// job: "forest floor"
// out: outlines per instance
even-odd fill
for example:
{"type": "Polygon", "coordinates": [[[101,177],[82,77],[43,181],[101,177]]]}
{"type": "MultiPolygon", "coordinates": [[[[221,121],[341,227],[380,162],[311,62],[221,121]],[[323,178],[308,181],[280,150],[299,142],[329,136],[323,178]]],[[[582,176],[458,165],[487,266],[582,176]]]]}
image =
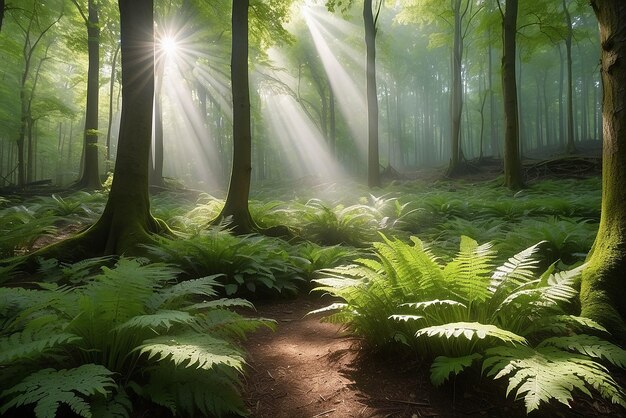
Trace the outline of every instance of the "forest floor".
{"type": "MultiPolygon", "coordinates": [[[[243,393],[253,418],[390,417],[526,417],[524,402],[513,402],[512,396],[505,400],[505,384],[494,384],[476,375],[436,388],[429,382],[429,364],[401,355],[372,353],[367,351],[360,340],[344,332],[338,325],[320,322],[320,315],[305,316],[309,311],[331,304],[331,300],[318,294],[306,295],[290,300],[278,300],[256,303],[259,316],[277,320],[276,331],[264,329],[252,334],[246,342],[249,366],[243,393]]],[[[558,406],[533,416],[558,417],[626,417],[623,411],[603,401],[578,398],[571,409],[558,406]]]]}

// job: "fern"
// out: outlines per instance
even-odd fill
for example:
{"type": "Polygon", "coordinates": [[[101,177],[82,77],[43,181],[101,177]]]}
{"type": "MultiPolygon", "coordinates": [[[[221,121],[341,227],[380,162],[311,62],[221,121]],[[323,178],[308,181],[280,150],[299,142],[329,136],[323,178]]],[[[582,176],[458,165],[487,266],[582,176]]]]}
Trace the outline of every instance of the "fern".
{"type": "Polygon", "coordinates": [[[44,353],[50,352],[52,348],[56,348],[77,342],[81,338],[74,334],[63,332],[33,332],[25,329],[24,331],[15,333],[7,337],[0,338],[0,365],[8,365],[14,361],[26,359],[31,359],[44,353]]]}
{"type": "Polygon", "coordinates": [[[589,357],[607,361],[612,364],[626,370],[626,351],[616,345],[592,335],[575,335],[573,336],[563,336],[547,338],[541,342],[538,347],[542,347],[551,346],[565,350],[573,351],[585,355],[589,357]]]}
{"type": "Polygon", "coordinates": [[[176,336],[164,336],[146,340],[143,344],[136,349],[142,354],[147,354],[149,360],[154,357],[157,361],[169,360],[176,366],[190,367],[207,370],[219,364],[225,364],[239,371],[242,371],[244,360],[240,351],[224,340],[201,334],[194,333],[192,334],[184,334],[176,336]]]}
{"type": "Polygon", "coordinates": [[[487,337],[494,338],[506,343],[517,344],[527,344],[527,340],[523,337],[506,330],[502,329],[490,324],[481,324],[476,322],[472,323],[459,322],[457,323],[450,323],[443,325],[428,327],[420,329],[416,334],[416,338],[423,335],[431,337],[436,336],[450,338],[452,337],[457,338],[461,336],[465,337],[467,340],[471,340],[475,337],[479,339],[484,339],[487,337]]]}
{"type": "Polygon", "coordinates": [[[1,396],[10,400],[0,407],[0,412],[5,413],[11,408],[35,403],[34,411],[37,418],[54,418],[60,403],[67,404],[73,412],[82,417],[91,417],[91,409],[88,401],[89,397],[99,394],[103,396],[109,395],[117,386],[112,377],[113,373],[102,366],[94,364],[84,364],[79,367],[67,370],[44,369],[30,375],[14,386],[2,392],[1,396]]]}
{"type": "Polygon", "coordinates": [[[461,357],[454,357],[438,356],[433,362],[430,369],[431,373],[430,378],[434,386],[440,386],[448,379],[451,374],[456,375],[460,374],[464,370],[472,365],[474,362],[482,357],[479,353],[474,353],[470,355],[461,357]]]}
{"type": "Polygon", "coordinates": [[[567,352],[555,347],[547,345],[535,349],[523,346],[490,348],[486,352],[486,357],[483,363],[483,371],[487,371],[487,375],[497,379],[509,375],[509,384],[507,388],[507,397],[510,392],[515,391],[516,399],[523,398],[528,412],[538,409],[541,404],[554,400],[569,406],[574,388],[591,397],[590,388],[595,389],[605,398],[626,408],[626,400],[623,392],[619,385],[610,375],[607,369],[600,364],[586,356],[567,352]]]}

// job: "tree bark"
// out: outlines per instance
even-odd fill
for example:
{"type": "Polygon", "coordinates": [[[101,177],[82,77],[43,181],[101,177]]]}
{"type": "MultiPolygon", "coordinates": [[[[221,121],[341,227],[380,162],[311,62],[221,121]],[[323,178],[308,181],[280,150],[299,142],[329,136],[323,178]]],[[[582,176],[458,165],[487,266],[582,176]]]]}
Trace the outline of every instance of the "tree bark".
{"type": "Polygon", "coordinates": [[[626,196],[626,109],[626,97],[623,92],[626,88],[626,2],[611,0],[592,0],[591,4],[600,24],[601,58],[601,72],[603,88],[603,167],[602,208],[599,229],[593,246],[587,260],[587,266],[583,272],[581,287],[581,302],[582,314],[601,323],[622,343],[626,342],[626,288],[623,275],[626,270],[626,196]]]}
{"type": "Polygon", "coordinates": [[[150,213],[150,206],[148,188],[148,165],[151,142],[154,87],[154,47],[153,24],[153,0],[119,0],[121,45],[122,87],[122,106],[117,157],[113,181],[105,209],[99,220],[86,231],[74,237],[42,249],[30,255],[26,268],[32,268],[31,264],[39,257],[68,261],[104,255],[143,255],[144,251],[140,244],[150,243],[153,239],[151,234],[161,231],[161,225],[150,213]]]}
{"type": "Polygon", "coordinates": [[[252,146],[251,131],[251,117],[248,70],[248,16],[249,0],[232,0],[232,43],[231,66],[231,83],[233,103],[233,162],[229,186],[226,201],[218,219],[230,218],[230,225],[235,233],[242,234],[250,233],[256,228],[249,212],[248,204],[251,176],[251,150],[252,146]]]}
{"type": "Polygon", "coordinates": [[[453,45],[451,57],[451,71],[452,80],[450,100],[451,134],[451,157],[447,173],[452,176],[458,173],[460,166],[462,153],[460,141],[462,110],[463,104],[462,91],[463,87],[462,78],[462,69],[463,41],[461,31],[461,4],[462,0],[454,0],[453,8],[454,20],[454,26],[453,45]]]}
{"type": "Polygon", "coordinates": [[[366,76],[368,131],[368,187],[380,187],[380,182],[379,158],[378,117],[378,108],[376,78],[376,23],[374,19],[372,8],[372,0],[364,0],[363,12],[363,16],[365,32],[366,56],[366,76]]]}
{"type": "Polygon", "coordinates": [[[88,67],[87,90],[85,121],[84,144],[84,158],[83,171],[80,179],[77,184],[78,187],[88,189],[97,189],[101,187],[98,164],[98,123],[99,93],[100,47],[100,30],[98,12],[98,6],[95,0],[88,0],[88,16],[86,21],[88,40],[88,67]]]}
{"type": "Polygon", "coordinates": [[[519,128],[517,95],[516,74],[516,39],[518,4],[518,0],[508,0],[506,3],[506,9],[503,16],[503,48],[502,67],[505,132],[504,167],[505,185],[511,189],[515,190],[523,187],[523,183],[519,150],[519,128]]]}
{"type": "Polygon", "coordinates": [[[566,0],[563,0],[562,4],[565,18],[566,30],[566,35],[565,39],[566,51],[568,84],[567,85],[567,133],[566,152],[569,154],[575,153],[576,149],[574,142],[574,126],[573,95],[572,57],[572,42],[573,34],[571,17],[567,5],[566,0]]]}
{"type": "Polygon", "coordinates": [[[111,163],[111,134],[113,119],[114,111],[113,113],[114,93],[116,76],[117,68],[117,61],[120,49],[118,45],[115,51],[112,62],[111,67],[111,74],[109,92],[109,108],[108,121],[106,143],[106,152],[105,173],[108,173],[111,163]]]}

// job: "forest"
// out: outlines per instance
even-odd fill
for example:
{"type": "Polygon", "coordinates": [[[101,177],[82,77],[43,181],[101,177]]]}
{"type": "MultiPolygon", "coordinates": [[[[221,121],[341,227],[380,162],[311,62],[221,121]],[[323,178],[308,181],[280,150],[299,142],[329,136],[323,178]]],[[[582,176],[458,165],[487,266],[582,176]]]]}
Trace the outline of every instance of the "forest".
{"type": "Polygon", "coordinates": [[[0,0],[0,415],[8,417],[217,417],[626,416],[626,1],[601,0],[0,0]]]}

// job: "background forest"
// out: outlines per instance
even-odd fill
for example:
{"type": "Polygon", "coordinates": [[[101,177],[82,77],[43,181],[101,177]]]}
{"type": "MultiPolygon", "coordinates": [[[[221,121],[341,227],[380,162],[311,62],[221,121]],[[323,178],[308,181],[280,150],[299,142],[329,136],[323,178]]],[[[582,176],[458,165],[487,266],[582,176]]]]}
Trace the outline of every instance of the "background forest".
{"type": "MultiPolygon", "coordinates": [[[[243,376],[256,366],[246,355],[268,330],[288,328],[281,319],[256,315],[251,300],[270,307],[292,298],[296,305],[315,300],[309,313],[357,338],[361,357],[394,359],[451,396],[452,412],[461,393],[472,400],[478,381],[487,393],[504,393],[507,414],[624,414],[623,370],[626,366],[623,286],[625,166],[619,142],[623,89],[616,66],[625,43],[618,29],[626,7],[607,0],[584,1],[416,0],[391,1],[191,0],[0,0],[0,387],[0,413],[7,416],[293,416],[294,411],[263,409],[243,376]]],[[[315,416],[362,416],[366,408],[343,410],[321,406],[306,411],[315,416]]],[[[420,403],[405,399],[410,415],[425,413],[420,403]]]]}

